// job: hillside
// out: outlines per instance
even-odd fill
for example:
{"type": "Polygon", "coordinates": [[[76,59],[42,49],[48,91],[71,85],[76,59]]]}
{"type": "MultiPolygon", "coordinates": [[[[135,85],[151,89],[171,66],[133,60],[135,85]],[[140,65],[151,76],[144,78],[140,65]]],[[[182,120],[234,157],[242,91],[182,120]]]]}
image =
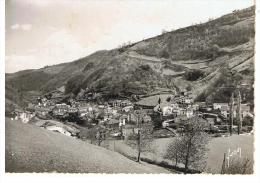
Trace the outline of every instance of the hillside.
{"type": "Polygon", "coordinates": [[[100,92],[109,97],[125,96],[128,97],[133,94],[146,95],[159,91],[164,87],[173,91],[190,90],[197,100],[212,100],[216,101],[227,102],[234,87],[243,86],[246,82],[245,96],[245,100],[253,102],[254,62],[254,41],[255,8],[251,7],[243,10],[238,10],[214,20],[202,24],[194,25],[169,32],[164,33],[158,36],[135,43],[126,45],[118,49],[99,51],[88,56],[72,62],[35,70],[20,71],[20,72],[6,75],[6,93],[10,93],[5,97],[16,103],[23,97],[17,97],[17,93],[26,93],[29,91],[46,92],[61,86],[66,86],[66,93],[73,93],[75,97],[81,89],[86,89],[90,91],[100,92]]]}
{"type": "Polygon", "coordinates": [[[24,124],[19,121],[11,121],[10,119],[6,119],[6,135],[5,162],[6,172],[51,172],[74,173],[171,173],[165,169],[156,166],[143,163],[141,164],[134,162],[119,154],[91,144],[57,133],[42,129],[33,125],[24,124]]]}

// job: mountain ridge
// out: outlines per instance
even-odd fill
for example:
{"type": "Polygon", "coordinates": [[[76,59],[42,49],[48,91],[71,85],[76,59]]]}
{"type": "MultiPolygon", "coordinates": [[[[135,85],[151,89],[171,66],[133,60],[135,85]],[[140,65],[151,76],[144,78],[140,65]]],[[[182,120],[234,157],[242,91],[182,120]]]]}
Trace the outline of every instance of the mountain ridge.
{"type": "MultiPolygon", "coordinates": [[[[131,44],[125,44],[119,48],[108,50],[102,50],[72,62],[57,65],[39,69],[10,74],[6,74],[6,91],[17,91],[17,93],[26,93],[30,91],[36,91],[42,93],[50,91],[65,85],[67,95],[72,93],[72,97],[77,96],[81,89],[103,93],[107,98],[122,96],[129,97],[134,94],[141,95],[148,95],[163,88],[167,88],[175,93],[184,90],[192,91],[194,97],[198,100],[205,100],[210,99],[216,101],[220,100],[227,101],[231,93],[235,89],[217,89],[223,87],[236,87],[246,83],[250,86],[250,91],[246,91],[247,100],[253,101],[254,63],[254,33],[255,6],[241,10],[236,10],[231,13],[205,23],[190,26],[166,33],[131,44]],[[224,98],[218,96],[223,94],[224,98]]],[[[13,99],[12,94],[10,93],[5,97],[18,104],[17,99],[13,99]]],[[[16,92],[12,92],[16,96],[16,92]]]]}

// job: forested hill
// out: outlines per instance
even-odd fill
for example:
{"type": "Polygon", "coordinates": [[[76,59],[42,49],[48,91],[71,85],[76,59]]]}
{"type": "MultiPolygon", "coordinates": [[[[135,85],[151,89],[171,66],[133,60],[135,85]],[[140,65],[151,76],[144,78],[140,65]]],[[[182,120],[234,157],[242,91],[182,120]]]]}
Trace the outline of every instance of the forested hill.
{"type": "Polygon", "coordinates": [[[6,98],[8,102],[21,103],[24,97],[31,93],[44,93],[65,85],[67,94],[74,94],[70,96],[77,96],[80,90],[100,92],[109,97],[126,96],[130,96],[133,94],[146,95],[167,89],[173,91],[190,90],[198,100],[211,100],[224,102],[228,100],[230,94],[234,87],[247,85],[244,98],[249,101],[253,100],[254,62],[254,55],[255,33],[254,29],[255,19],[255,8],[251,7],[246,9],[234,11],[231,13],[205,23],[194,25],[169,32],[165,32],[155,37],[131,44],[125,44],[119,48],[111,50],[100,51],[88,56],[72,62],[53,66],[49,66],[41,69],[21,71],[13,74],[6,74],[6,98]]]}

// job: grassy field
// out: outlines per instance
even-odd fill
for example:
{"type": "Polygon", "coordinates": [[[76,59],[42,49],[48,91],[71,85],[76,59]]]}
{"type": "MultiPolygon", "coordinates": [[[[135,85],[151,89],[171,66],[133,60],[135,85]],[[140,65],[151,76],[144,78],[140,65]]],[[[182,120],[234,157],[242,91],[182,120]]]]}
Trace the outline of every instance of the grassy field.
{"type": "MultiPolygon", "coordinates": [[[[207,154],[207,165],[205,171],[207,173],[219,174],[221,170],[223,159],[224,153],[228,153],[230,148],[230,152],[235,151],[239,148],[241,148],[241,160],[248,158],[253,163],[253,157],[254,147],[253,143],[254,135],[234,135],[230,137],[222,137],[214,138],[209,142],[208,146],[209,150],[207,154]]],[[[156,161],[165,161],[163,157],[167,149],[167,145],[175,138],[162,138],[160,139],[155,139],[153,142],[153,146],[155,150],[153,153],[141,153],[141,157],[147,158],[156,161]]],[[[116,141],[115,144],[112,140],[110,143],[109,149],[113,150],[130,157],[137,157],[137,151],[133,149],[128,146],[122,141],[116,141]]]]}
{"type": "MultiPolygon", "coordinates": [[[[222,137],[214,138],[210,141],[208,146],[209,150],[208,154],[207,155],[207,161],[206,172],[209,173],[220,173],[224,155],[224,153],[228,153],[229,148],[231,152],[236,150],[241,147],[241,159],[248,158],[253,162],[253,158],[254,146],[253,142],[254,140],[254,136],[252,135],[234,135],[230,137],[222,137]]],[[[172,140],[168,138],[166,139],[158,139],[154,141],[158,149],[157,154],[158,152],[158,156],[162,156],[166,150],[167,148],[167,144],[172,140]]]]}
{"type": "Polygon", "coordinates": [[[234,152],[235,151],[239,148],[241,148],[241,160],[245,158],[248,158],[252,163],[254,159],[254,136],[252,135],[234,135],[230,137],[223,137],[215,138],[211,141],[209,145],[209,149],[210,149],[208,154],[207,167],[206,171],[209,173],[220,173],[224,155],[224,153],[228,153],[228,152],[230,148],[230,152],[234,152]]]}
{"type": "MultiPolygon", "coordinates": [[[[170,173],[166,169],[143,162],[139,164],[127,158],[135,159],[137,155],[137,151],[126,145],[124,141],[120,140],[113,140],[102,142],[101,144],[104,148],[92,145],[86,142],[57,133],[42,129],[36,126],[22,123],[18,121],[12,121],[6,117],[6,172],[84,172],[121,173],[119,172],[130,173],[170,173]]],[[[220,173],[224,153],[226,153],[230,150],[231,152],[241,148],[241,159],[247,158],[253,162],[253,156],[254,148],[253,143],[254,139],[254,135],[234,135],[230,137],[223,137],[213,138],[208,145],[209,149],[207,156],[207,164],[205,172],[208,173],[220,173]]],[[[153,140],[153,148],[156,150],[152,153],[142,153],[141,156],[158,162],[164,161],[163,156],[167,149],[167,145],[175,138],[163,138],[153,140]]]]}
{"type": "Polygon", "coordinates": [[[145,163],[140,164],[129,159],[115,152],[110,151],[100,147],[89,144],[83,141],[54,132],[49,131],[30,124],[24,124],[17,120],[12,121],[8,118],[6,118],[6,127],[5,131],[6,135],[5,152],[6,157],[5,162],[6,172],[52,172],[75,173],[171,173],[163,168],[145,163]]]}

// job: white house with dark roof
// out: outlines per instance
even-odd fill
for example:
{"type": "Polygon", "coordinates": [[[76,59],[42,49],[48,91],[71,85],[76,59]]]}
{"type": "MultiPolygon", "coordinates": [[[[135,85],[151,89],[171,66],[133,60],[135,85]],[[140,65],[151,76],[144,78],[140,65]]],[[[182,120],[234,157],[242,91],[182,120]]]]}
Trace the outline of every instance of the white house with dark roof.
{"type": "MultiPolygon", "coordinates": [[[[227,118],[229,118],[230,110],[230,106],[226,103],[217,103],[216,105],[215,103],[215,108],[214,108],[214,104],[213,103],[213,108],[216,109],[219,109],[222,115],[226,117],[227,118]]],[[[243,119],[244,117],[248,116],[252,117],[253,115],[250,111],[250,106],[246,104],[241,104],[241,115],[243,119]]],[[[237,111],[237,105],[234,105],[233,110],[233,116],[236,117],[237,111]]]]}
{"type": "Polygon", "coordinates": [[[227,103],[213,103],[213,109],[215,110],[219,109],[219,110],[223,109],[221,110],[226,110],[229,106],[229,104],[227,103]]]}

